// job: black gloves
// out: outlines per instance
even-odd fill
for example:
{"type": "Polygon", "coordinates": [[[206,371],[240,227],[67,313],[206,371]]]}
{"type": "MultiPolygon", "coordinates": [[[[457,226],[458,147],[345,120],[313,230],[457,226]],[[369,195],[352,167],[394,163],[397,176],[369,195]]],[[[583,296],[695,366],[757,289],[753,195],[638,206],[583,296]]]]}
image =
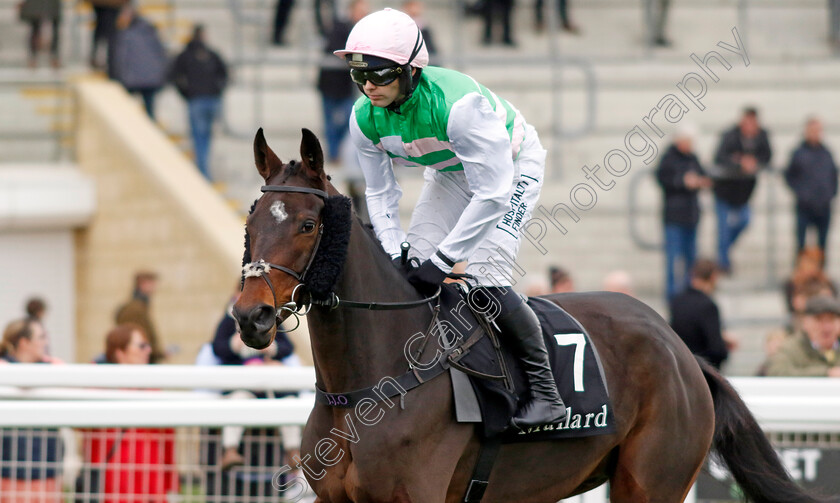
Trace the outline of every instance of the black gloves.
{"type": "Polygon", "coordinates": [[[418,268],[408,270],[407,275],[407,279],[415,288],[419,292],[427,297],[433,295],[447,276],[447,273],[439,269],[430,259],[426,259],[418,268]]]}

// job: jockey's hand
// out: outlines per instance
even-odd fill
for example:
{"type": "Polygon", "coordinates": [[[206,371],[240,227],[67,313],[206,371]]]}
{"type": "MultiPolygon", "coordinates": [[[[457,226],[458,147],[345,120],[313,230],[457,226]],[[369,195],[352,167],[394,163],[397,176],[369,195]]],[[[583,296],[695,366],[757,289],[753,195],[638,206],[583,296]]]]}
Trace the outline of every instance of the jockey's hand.
{"type": "Polygon", "coordinates": [[[408,281],[422,294],[429,297],[435,293],[447,276],[447,273],[440,269],[430,259],[426,259],[418,268],[409,270],[407,274],[408,281]]]}
{"type": "Polygon", "coordinates": [[[412,270],[417,268],[416,264],[417,262],[415,258],[413,263],[411,259],[407,260],[405,264],[402,263],[401,257],[397,257],[392,259],[393,264],[403,275],[407,275],[412,270]]]}

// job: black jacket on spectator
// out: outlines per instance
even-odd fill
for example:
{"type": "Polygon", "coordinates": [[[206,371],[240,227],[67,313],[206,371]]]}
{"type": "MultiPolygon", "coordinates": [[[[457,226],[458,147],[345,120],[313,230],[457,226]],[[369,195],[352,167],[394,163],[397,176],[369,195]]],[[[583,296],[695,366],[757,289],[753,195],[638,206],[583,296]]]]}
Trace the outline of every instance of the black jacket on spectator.
{"type": "MultiPolygon", "coordinates": [[[[10,428],[0,430],[0,477],[5,479],[28,480],[52,479],[58,475],[63,457],[63,444],[57,428],[29,428],[17,430],[10,428]]],[[[19,362],[8,354],[0,358],[9,364],[19,362]]]]}
{"type": "Polygon", "coordinates": [[[759,167],[764,168],[769,164],[772,154],[767,134],[764,129],[760,129],[758,134],[754,139],[749,140],[742,137],[739,127],[735,126],[734,128],[724,133],[715,156],[715,163],[720,170],[715,179],[714,189],[715,197],[733,206],[742,206],[748,202],[755,187],[756,181],[756,175],[747,175],[742,172],[740,165],[733,157],[739,154],[750,154],[756,157],[759,167]]]}
{"type": "Polygon", "coordinates": [[[226,65],[220,56],[199,40],[191,40],[180,54],[175,59],[170,72],[170,79],[184,98],[189,99],[202,96],[220,96],[226,86],[228,77],[226,65]]]}
{"type": "Polygon", "coordinates": [[[703,358],[718,369],[727,358],[729,353],[722,336],[721,321],[718,308],[713,299],[703,292],[692,287],[688,287],[685,291],[675,296],[671,302],[671,327],[685,343],[692,353],[703,358]]]}
{"type": "Polygon", "coordinates": [[[663,216],[665,224],[675,224],[683,226],[696,226],[699,221],[700,213],[697,190],[687,188],[684,183],[685,173],[692,172],[705,177],[705,173],[695,153],[683,153],[673,145],[663,155],[656,173],[657,180],[664,191],[664,199],[663,216]]]}
{"type": "Polygon", "coordinates": [[[353,25],[346,21],[336,21],[328,35],[317,84],[319,91],[328,98],[339,99],[352,97],[357,89],[350,77],[349,68],[345,62],[333,55],[333,51],[344,49],[350,32],[353,25]]]}
{"type": "Polygon", "coordinates": [[[837,193],[838,183],[838,171],[831,154],[823,144],[812,145],[804,141],[793,153],[789,167],[784,173],[786,181],[795,194],[798,209],[813,215],[824,215],[831,212],[831,203],[837,193]]]}
{"type": "MultiPolygon", "coordinates": [[[[212,345],[214,354],[220,359],[223,365],[243,365],[246,361],[238,354],[233,351],[230,347],[230,338],[237,332],[236,323],[233,317],[226,315],[218,324],[212,345]]],[[[274,344],[277,345],[277,352],[272,358],[279,361],[291,355],[293,351],[293,345],[284,332],[278,330],[276,335],[274,344]]]]}

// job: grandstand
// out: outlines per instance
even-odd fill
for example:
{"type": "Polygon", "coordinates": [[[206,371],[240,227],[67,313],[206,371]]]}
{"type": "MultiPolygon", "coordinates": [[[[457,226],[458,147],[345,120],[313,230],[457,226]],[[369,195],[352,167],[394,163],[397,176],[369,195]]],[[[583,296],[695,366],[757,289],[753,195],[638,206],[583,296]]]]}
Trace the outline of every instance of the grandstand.
{"type": "MultiPolygon", "coordinates": [[[[532,3],[524,2],[515,9],[516,49],[480,46],[478,20],[465,17],[451,2],[429,2],[427,16],[441,46],[443,64],[468,72],[516,105],[537,128],[549,153],[547,182],[540,203],[547,208],[568,200],[570,189],[585,180],[582,166],[602,165],[605,154],[623,146],[624,137],[636,124],[652,135],[641,119],[690,72],[701,72],[690,57],[716,50],[727,56],[730,70],[711,61],[710,68],[720,81],[709,80],[702,111],[694,105],[683,118],[700,126],[697,153],[708,164],[721,129],[731,126],[744,104],[756,105],[771,136],[776,170],[782,168],[799,137],[804,116],[837,106],[836,86],[840,69],[827,43],[826,5],[819,1],[750,3],[736,0],[674,2],[667,25],[674,45],[650,50],[645,43],[644,12],[635,1],[597,0],[572,6],[575,21],[583,28],[581,36],[537,34],[532,31],[532,3]],[[718,42],[737,45],[735,28],[750,62],[718,46],[718,42]]],[[[174,53],[184,40],[191,22],[204,22],[212,42],[229,61],[235,77],[225,97],[224,119],[213,150],[212,167],[218,194],[241,215],[256,195],[259,181],[250,166],[252,133],[262,125],[282,158],[296,157],[300,127],[321,128],[320,101],[313,82],[321,56],[308,1],[294,7],[287,47],[267,44],[271,2],[237,0],[181,1],[139,1],[141,11],[155,21],[174,53]]],[[[656,165],[633,156],[633,165],[609,191],[600,191],[594,208],[581,212],[579,223],[566,223],[569,233],[548,232],[541,243],[550,252],[544,255],[525,242],[520,262],[530,276],[541,276],[552,263],[570,267],[580,289],[597,289],[606,270],[631,270],[640,296],[664,313],[662,298],[663,273],[658,189],[646,172],[656,165]]],[[[74,135],[73,88],[85,78],[91,15],[85,4],[65,3],[62,71],[24,69],[24,27],[16,21],[13,1],[0,2],[0,99],[3,121],[0,137],[4,163],[75,161],[77,142],[74,135]]],[[[749,375],[760,360],[760,337],[783,318],[783,306],[775,288],[790,268],[793,246],[791,198],[777,174],[766,174],[753,201],[755,220],[733,253],[737,275],[725,283],[719,296],[728,324],[743,334],[743,350],[733,356],[729,372],[749,375]]],[[[170,87],[158,99],[159,128],[186,154],[190,150],[184,104],[170,87]]],[[[699,237],[700,253],[713,256],[715,238],[712,205],[708,198],[699,237]]],[[[407,211],[422,182],[418,170],[401,172],[407,211]]],[[[832,147],[838,132],[830,117],[825,117],[827,144],[832,147]]],[[[661,152],[668,144],[668,137],[652,138],[661,152]]],[[[56,333],[75,333],[76,329],[70,321],[56,333]]],[[[387,2],[373,2],[373,8],[385,6],[387,2]]]]}
{"type": "MultiPolygon", "coordinates": [[[[211,163],[215,184],[209,185],[193,171],[185,103],[170,86],[157,97],[158,125],[149,122],[125,92],[87,69],[92,14],[87,4],[63,0],[62,69],[26,69],[25,26],[16,19],[17,0],[0,0],[0,279],[0,321],[16,318],[26,297],[40,289],[55,309],[47,325],[56,340],[52,351],[66,361],[88,362],[98,351],[114,310],[129,292],[131,271],[144,266],[157,268],[165,280],[154,307],[164,341],[181,346],[173,362],[191,364],[201,344],[208,340],[230,294],[241,256],[242,219],[262,184],[253,168],[252,139],[260,126],[281,159],[297,158],[302,126],[322,134],[321,102],[314,82],[322,56],[311,10],[314,0],[296,1],[285,47],[268,44],[274,2],[263,0],[137,0],[140,8],[159,28],[172,55],[181,48],[194,21],[206,25],[210,42],[229,62],[233,77],[224,99],[223,120],[215,135],[211,163]],[[67,204],[50,207],[48,215],[38,214],[38,205],[14,205],[10,201],[54,201],[62,186],[67,204]],[[198,288],[205,293],[199,298],[187,296],[198,288]]],[[[709,165],[721,131],[733,125],[744,105],[757,106],[773,147],[773,172],[762,174],[753,202],[753,222],[732,253],[736,273],[722,282],[716,295],[727,325],[740,337],[741,345],[724,368],[728,375],[751,376],[763,359],[763,340],[768,331],[784,323],[786,314],[780,285],[791,269],[795,247],[793,200],[779,173],[786,165],[808,115],[819,114],[824,121],[827,147],[840,154],[840,122],[828,112],[840,108],[840,62],[828,41],[828,12],[824,0],[672,0],[667,26],[671,47],[648,48],[643,1],[593,0],[569,2],[580,35],[561,34],[551,16],[548,33],[533,32],[533,1],[516,2],[514,32],[517,48],[485,47],[480,44],[481,20],[464,17],[460,1],[428,0],[426,17],[436,36],[442,64],[466,72],[517,106],[538,131],[549,154],[546,181],[540,203],[547,209],[569,201],[575,187],[588,181],[582,167],[600,165],[613,149],[627,150],[624,137],[638,126],[661,154],[670,142],[657,138],[642,119],[669,93],[685,98],[677,86],[691,71],[703,77],[707,90],[683,117],[700,127],[695,152],[709,165]],[[692,60],[714,50],[725,56],[731,68],[711,62],[717,83],[692,60]],[[744,46],[743,57],[720,45],[744,46]]],[[[632,273],[637,295],[665,316],[660,191],[650,173],[659,158],[630,155],[632,163],[609,190],[596,189],[597,201],[579,212],[580,221],[565,220],[566,234],[549,224],[539,247],[523,241],[519,263],[528,273],[522,285],[558,263],[570,269],[579,290],[597,290],[606,272],[621,268],[632,273]]],[[[715,257],[716,241],[713,201],[706,193],[698,242],[701,255],[715,257]]],[[[422,184],[421,171],[400,170],[405,223],[422,184]]],[[[830,253],[828,275],[840,279],[840,262],[830,253]]],[[[327,167],[339,183],[347,176],[339,164],[327,167]]],[[[371,0],[372,7],[398,6],[398,2],[371,0]]],[[[836,249],[839,237],[835,228],[828,249],[836,249]]],[[[304,336],[296,346],[307,348],[304,336]]]]}

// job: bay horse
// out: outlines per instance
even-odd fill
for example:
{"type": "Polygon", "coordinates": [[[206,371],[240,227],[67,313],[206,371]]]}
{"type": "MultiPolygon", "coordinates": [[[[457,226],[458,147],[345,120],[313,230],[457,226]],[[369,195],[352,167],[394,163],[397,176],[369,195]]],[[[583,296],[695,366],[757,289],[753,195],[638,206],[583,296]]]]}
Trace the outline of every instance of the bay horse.
{"type": "MultiPolygon", "coordinates": [[[[723,460],[750,500],[757,502],[800,503],[820,501],[800,490],[790,479],[750,412],[727,381],[709,366],[697,360],[658,314],[641,302],[621,294],[597,292],[545,296],[576,317],[587,330],[601,357],[616,422],[616,433],[568,440],[508,444],[501,446],[482,502],[554,502],[609,482],[612,503],[672,503],[684,501],[710,449],[723,460]]],[[[331,202],[342,198],[325,174],[320,143],[314,134],[304,128],[300,151],[302,161],[284,164],[269,147],[260,128],[254,142],[256,168],[266,184],[246,223],[246,246],[250,253],[241,296],[233,309],[245,344],[260,349],[271,344],[279,322],[293,313],[299,285],[336,264],[341,270],[331,290],[339,299],[339,307],[311,304],[307,315],[318,388],[332,394],[374,386],[385,376],[401,376],[408,369],[403,349],[410,336],[429,327],[432,311],[424,306],[386,312],[341,307],[343,301],[423,302],[370,232],[355,217],[350,220],[345,252],[313,264],[316,253],[329,256],[335,246],[328,238],[339,231],[329,225],[331,202]]],[[[445,373],[408,392],[401,407],[387,399],[360,411],[316,403],[305,426],[299,462],[320,503],[433,503],[462,501],[481,445],[475,425],[455,422],[450,374],[445,373]]]]}

